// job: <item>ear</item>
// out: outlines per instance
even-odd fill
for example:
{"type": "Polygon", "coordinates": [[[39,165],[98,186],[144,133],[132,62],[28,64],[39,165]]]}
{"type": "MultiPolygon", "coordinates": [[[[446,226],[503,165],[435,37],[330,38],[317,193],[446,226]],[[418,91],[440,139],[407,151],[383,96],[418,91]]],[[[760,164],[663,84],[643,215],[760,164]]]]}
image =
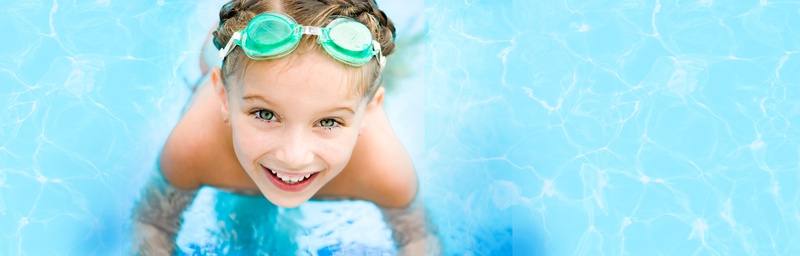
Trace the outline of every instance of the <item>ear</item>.
{"type": "Polygon", "coordinates": [[[363,118],[359,130],[359,135],[362,133],[365,126],[369,122],[369,118],[375,114],[374,112],[382,110],[381,105],[385,95],[385,90],[383,87],[379,87],[376,91],[369,103],[367,104],[363,118]]]}
{"type": "Polygon", "coordinates": [[[383,98],[384,100],[385,91],[384,87],[380,86],[377,90],[371,100],[368,104],[367,109],[367,111],[370,111],[381,104],[382,104],[383,98]]]}
{"type": "Polygon", "coordinates": [[[224,84],[222,80],[221,71],[219,67],[214,67],[211,71],[211,81],[213,85],[215,93],[220,104],[220,108],[223,120],[227,120],[230,118],[230,114],[228,104],[228,99],[224,84]]]}

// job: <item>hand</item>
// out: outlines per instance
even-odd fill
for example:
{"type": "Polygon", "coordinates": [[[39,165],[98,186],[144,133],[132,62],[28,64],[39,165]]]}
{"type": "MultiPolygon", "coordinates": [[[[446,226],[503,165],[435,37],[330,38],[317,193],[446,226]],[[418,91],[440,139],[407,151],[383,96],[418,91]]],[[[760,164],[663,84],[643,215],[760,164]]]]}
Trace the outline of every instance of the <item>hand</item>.
{"type": "Polygon", "coordinates": [[[395,243],[398,245],[397,254],[402,255],[416,256],[421,255],[442,255],[441,243],[437,234],[437,226],[427,218],[425,208],[421,201],[418,197],[411,204],[404,208],[394,208],[380,207],[386,221],[391,226],[395,243]]]}
{"type": "Polygon", "coordinates": [[[173,255],[174,241],[174,237],[152,225],[138,222],[133,223],[134,239],[132,247],[131,247],[133,255],[173,255]]]}

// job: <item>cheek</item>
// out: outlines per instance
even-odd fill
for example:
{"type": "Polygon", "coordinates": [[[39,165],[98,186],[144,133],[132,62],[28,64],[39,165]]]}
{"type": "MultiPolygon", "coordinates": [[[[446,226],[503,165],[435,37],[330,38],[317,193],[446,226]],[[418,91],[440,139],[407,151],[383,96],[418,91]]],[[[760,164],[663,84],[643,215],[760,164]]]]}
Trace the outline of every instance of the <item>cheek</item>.
{"type": "Polygon", "coordinates": [[[263,141],[267,141],[269,135],[256,129],[248,124],[242,124],[242,122],[246,122],[250,120],[239,120],[239,122],[233,122],[231,127],[233,134],[232,133],[233,146],[235,153],[241,164],[246,167],[261,155],[268,150],[269,143],[263,143],[263,141]]]}
{"type": "Polygon", "coordinates": [[[319,156],[329,164],[331,168],[337,171],[341,171],[348,162],[352,154],[357,138],[357,131],[348,131],[348,134],[339,137],[335,139],[327,140],[323,143],[320,144],[319,156]]]}
{"type": "Polygon", "coordinates": [[[358,116],[356,120],[346,133],[341,136],[341,140],[335,145],[330,145],[330,148],[335,149],[338,162],[342,168],[348,163],[357,142],[361,128],[361,116],[358,116]]]}

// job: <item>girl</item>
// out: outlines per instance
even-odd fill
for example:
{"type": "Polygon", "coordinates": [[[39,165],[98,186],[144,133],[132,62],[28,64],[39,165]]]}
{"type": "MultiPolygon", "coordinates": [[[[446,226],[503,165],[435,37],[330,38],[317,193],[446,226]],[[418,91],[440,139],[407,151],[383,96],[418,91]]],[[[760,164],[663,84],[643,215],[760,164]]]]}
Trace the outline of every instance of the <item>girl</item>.
{"type": "Polygon", "coordinates": [[[180,226],[180,215],[190,203],[201,186],[211,186],[244,194],[260,194],[279,207],[295,207],[313,198],[352,198],[372,201],[380,207],[390,225],[401,254],[421,255],[427,245],[429,253],[438,251],[438,239],[424,231],[423,209],[415,199],[417,192],[417,177],[410,158],[392,131],[381,105],[385,92],[378,81],[385,62],[384,58],[393,52],[394,25],[372,0],[338,0],[316,1],[290,0],[233,0],[222,7],[219,26],[213,33],[213,42],[220,51],[223,67],[210,69],[210,85],[200,87],[166,142],[159,160],[160,170],[146,186],[141,200],[134,209],[134,251],[138,254],[170,254],[174,248],[174,239],[180,226]]]}

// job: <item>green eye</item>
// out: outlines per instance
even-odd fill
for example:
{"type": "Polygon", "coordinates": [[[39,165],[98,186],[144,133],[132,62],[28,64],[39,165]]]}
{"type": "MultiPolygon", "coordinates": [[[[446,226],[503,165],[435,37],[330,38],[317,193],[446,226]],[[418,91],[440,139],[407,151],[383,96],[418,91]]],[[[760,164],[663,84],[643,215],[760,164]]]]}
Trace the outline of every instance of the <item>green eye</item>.
{"type": "Polygon", "coordinates": [[[338,122],[332,119],[323,119],[325,120],[321,120],[319,124],[323,127],[334,127],[338,122]]]}
{"type": "Polygon", "coordinates": [[[257,118],[258,118],[265,120],[269,120],[267,121],[274,119],[274,113],[270,111],[264,110],[257,110],[255,114],[257,118]]]}

